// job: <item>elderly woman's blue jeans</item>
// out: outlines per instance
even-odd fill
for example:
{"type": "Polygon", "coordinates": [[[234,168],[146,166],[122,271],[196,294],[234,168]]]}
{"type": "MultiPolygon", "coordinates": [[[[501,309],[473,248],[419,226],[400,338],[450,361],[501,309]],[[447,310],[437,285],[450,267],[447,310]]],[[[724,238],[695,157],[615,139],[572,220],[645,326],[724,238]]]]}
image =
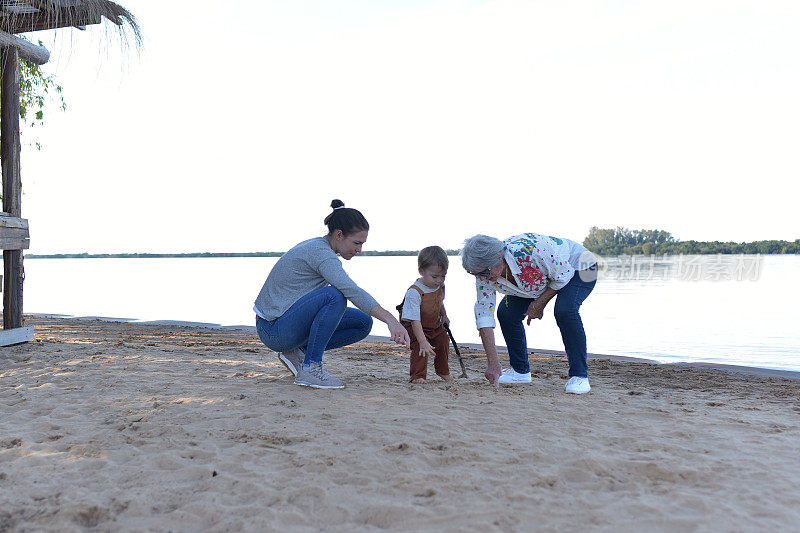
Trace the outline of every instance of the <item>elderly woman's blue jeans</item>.
{"type": "Polygon", "coordinates": [[[256,325],[260,340],[273,351],[286,352],[300,347],[305,353],[304,364],[321,363],[324,351],[349,345],[364,339],[371,332],[372,318],[358,309],[347,307],[347,300],[338,289],[330,286],[309,293],[296,302],[280,317],[270,322],[257,316],[256,325]]]}
{"type": "MultiPolygon", "coordinates": [[[[580,306],[592,291],[596,283],[596,275],[581,276],[577,271],[568,284],[557,292],[554,315],[562,337],[569,364],[569,376],[588,377],[586,336],[579,312],[580,306]],[[589,278],[588,282],[580,278],[589,278]]],[[[497,309],[497,315],[509,354],[510,364],[517,373],[529,373],[530,368],[527,350],[526,336],[523,323],[528,307],[535,300],[508,295],[502,300],[497,309]]]]}

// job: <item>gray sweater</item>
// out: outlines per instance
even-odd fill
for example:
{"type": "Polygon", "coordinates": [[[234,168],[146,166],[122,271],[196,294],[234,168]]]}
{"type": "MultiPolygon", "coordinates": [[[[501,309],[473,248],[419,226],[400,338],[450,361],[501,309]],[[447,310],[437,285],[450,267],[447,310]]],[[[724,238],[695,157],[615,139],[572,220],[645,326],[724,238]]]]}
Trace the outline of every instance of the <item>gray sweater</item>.
{"type": "Polygon", "coordinates": [[[358,308],[368,314],[378,303],[371,295],[356,285],[343,269],[341,262],[330,246],[326,237],[316,237],[298,244],[281,257],[272,269],[255,301],[254,311],[264,319],[270,321],[280,317],[298,300],[311,292],[329,285],[336,288],[358,308]]]}

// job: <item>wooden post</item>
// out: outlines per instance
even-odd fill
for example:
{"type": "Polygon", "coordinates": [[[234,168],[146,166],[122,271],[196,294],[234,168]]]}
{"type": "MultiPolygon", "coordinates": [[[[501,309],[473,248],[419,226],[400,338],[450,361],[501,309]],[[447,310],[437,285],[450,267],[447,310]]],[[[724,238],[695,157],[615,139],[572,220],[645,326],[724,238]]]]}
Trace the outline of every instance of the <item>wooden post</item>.
{"type": "MultiPolygon", "coordinates": [[[[21,217],[20,137],[19,112],[20,108],[18,71],[19,57],[17,49],[11,46],[0,49],[0,156],[2,162],[3,210],[13,217],[21,217]]],[[[3,319],[5,329],[17,328],[22,326],[23,281],[24,277],[22,250],[3,250],[4,264],[3,319]]]]}

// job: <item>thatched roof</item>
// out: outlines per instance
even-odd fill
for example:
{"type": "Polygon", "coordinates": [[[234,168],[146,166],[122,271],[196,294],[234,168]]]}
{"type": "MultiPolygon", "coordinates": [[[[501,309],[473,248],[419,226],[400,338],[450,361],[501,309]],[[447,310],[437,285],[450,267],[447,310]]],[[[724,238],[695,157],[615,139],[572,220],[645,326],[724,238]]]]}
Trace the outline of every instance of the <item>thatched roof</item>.
{"type": "Polygon", "coordinates": [[[101,23],[104,18],[117,25],[122,33],[131,31],[137,43],[141,42],[140,30],[135,18],[128,10],[113,2],[105,0],[0,0],[0,30],[11,34],[67,27],[80,27],[101,23]]]}

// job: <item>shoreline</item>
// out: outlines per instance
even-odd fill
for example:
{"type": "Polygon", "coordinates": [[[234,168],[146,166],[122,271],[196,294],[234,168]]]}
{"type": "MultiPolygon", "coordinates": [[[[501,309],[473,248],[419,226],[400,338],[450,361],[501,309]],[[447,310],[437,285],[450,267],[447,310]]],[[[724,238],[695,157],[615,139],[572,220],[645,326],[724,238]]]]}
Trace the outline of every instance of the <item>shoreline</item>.
{"type": "MultiPolygon", "coordinates": [[[[712,369],[743,376],[783,378],[793,380],[800,380],[800,371],[706,362],[692,362],[680,361],[663,363],[654,359],[630,356],[592,353],[588,353],[589,360],[608,360],[622,362],[647,363],[662,366],[692,369],[712,369]]],[[[146,321],[128,318],[93,316],[79,316],[38,313],[25,314],[35,318],[75,320],[95,320],[131,324],[135,325],[168,326],[229,331],[247,331],[256,335],[255,326],[239,325],[224,326],[220,324],[173,320],[164,320],[146,321]]],[[[566,357],[565,351],[529,348],[529,357],[545,356],[566,357]]],[[[474,343],[458,343],[459,349],[465,351],[484,353],[482,345],[474,343]]],[[[389,337],[369,335],[360,343],[391,343],[389,337]]],[[[507,354],[507,348],[503,345],[497,345],[498,353],[507,354]]]]}

